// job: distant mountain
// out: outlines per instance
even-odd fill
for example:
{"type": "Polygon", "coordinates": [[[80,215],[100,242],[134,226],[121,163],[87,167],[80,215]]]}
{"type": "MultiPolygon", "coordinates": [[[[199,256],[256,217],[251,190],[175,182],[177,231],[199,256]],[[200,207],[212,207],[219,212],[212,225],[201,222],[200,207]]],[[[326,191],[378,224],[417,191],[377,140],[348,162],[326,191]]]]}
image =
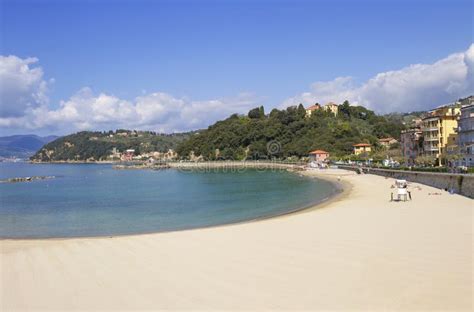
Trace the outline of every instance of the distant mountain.
{"type": "Polygon", "coordinates": [[[20,158],[27,158],[31,156],[36,152],[44,145],[58,138],[58,136],[48,136],[42,137],[35,135],[30,134],[28,135],[16,135],[0,137],[0,157],[5,158],[15,157],[20,158]]]}

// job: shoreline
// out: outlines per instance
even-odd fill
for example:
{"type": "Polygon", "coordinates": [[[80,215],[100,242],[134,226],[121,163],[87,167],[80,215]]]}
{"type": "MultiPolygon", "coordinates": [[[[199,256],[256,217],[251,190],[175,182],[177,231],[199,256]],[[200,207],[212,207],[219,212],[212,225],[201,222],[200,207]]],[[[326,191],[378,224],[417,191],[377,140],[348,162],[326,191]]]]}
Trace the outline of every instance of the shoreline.
{"type": "MultiPolygon", "coordinates": [[[[4,238],[0,237],[0,242],[5,241],[44,241],[56,240],[60,241],[80,239],[108,239],[124,237],[129,237],[151,235],[155,235],[187,231],[196,231],[204,229],[209,229],[258,222],[279,218],[288,217],[292,215],[308,212],[329,206],[332,202],[342,200],[347,196],[348,196],[352,188],[352,184],[338,180],[336,177],[329,175],[322,175],[320,171],[318,175],[305,173],[307,171],[288,171],[289,174],[297,174],[303,177],[312,179],[316,178],[328,182],[334,186],[334,191],[325,198],[319,201],[314,202],[306,206],[295,208],[287,211],[272,215],[264,216],[246,220],[234,222],[192,228],[163,231],[157,231],[144,233],[126,234],[113,235],[93,236],[54,237],[38,237],[16,238],[4,238]]],[[[179,170],[179,168],[170,168],[175,170],[179,170]]],[[[253,168],[245,168],[248,169],[255,169],[253,168]]]]}
{"type": "Polygon", "coordinates": [[[244,310],[395,310],[399,311],[442,310],[470,311],[473,303],[473,200],[468,198],[416,183],[408,183],[414,200],[405,202],[389,202],[393,179],[372,175],[359,175],[336,169],[323,172],[308,171],[304,174],[317,177],[323,175],[353,185],[350,191],[325,203],[327,209],[306,209],[299,213],[253,222],[183,231],[118,237],[85,238],[54,240],[0,240],[1,271],[3,287],[0,293],[0,308],[5,311],[22,310],[244,310]]]}
{"type": "MultiPolygon", "coordinates": [[[[314,170],[307,170],[296,173],[311,178],[317,178],[331,183],[335,186],[336,190],[334,195],[319,204],[300,211],[300,213],[310,212],[312,210],[325,208],[335,202],[342,201],[346,198],[350,196],[354,186],[351,182],[335,176],[335,175],[328,174],[323,170],[332,170],[330,169],[326,169],[322,170],[316,169],[314,170]]],[[[347,175],[352,175],[351,173],[347,175]]],[[[337,175],[340,176],[340,174],[337,175]]]]}

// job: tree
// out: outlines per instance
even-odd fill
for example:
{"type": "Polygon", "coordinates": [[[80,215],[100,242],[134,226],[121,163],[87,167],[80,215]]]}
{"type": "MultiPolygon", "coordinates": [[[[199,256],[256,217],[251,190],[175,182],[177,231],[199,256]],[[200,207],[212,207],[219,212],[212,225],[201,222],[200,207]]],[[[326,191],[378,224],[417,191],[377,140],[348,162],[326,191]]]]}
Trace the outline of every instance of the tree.
{"type": "Polygon", "coordinates": [[[303,104],[299,103],[301,104],[298,105],[297,112],[299,118],[304,118],[306,115],[306,110],[303,105],[303,104]]]}
{"type": "Polygon", "coordinates": [[[350,116],[350,106],[349,101],[345,100],[342,105],[339,105],[338,110],[338,116],[345,118],[349,118],[350,116]]]}
{"type": "Polygon", "coordinates": [[[416,163],[414,164],[425,166],[434,166],[436,163],[436,157],[432,156],[424,155],[423,155],[416,157],[414,161],[416,163]]]}
{"type": "Polygon", "coordinates": [[[264,108],[265,107],[262,106],[255,108],[249,111],[248,113],[248,117],[252,119],[260,119],[265,117],[264,108]]]}

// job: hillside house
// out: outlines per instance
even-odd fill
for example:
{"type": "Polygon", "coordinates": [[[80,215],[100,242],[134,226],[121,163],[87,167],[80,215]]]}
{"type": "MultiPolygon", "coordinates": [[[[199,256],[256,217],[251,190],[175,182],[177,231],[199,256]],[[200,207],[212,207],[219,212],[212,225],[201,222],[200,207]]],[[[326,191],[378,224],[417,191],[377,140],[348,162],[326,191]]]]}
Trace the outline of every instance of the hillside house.
{"type": "Polygon", "coordinates": [[[387,149],[389,149],[392,144],[395,144],[399,142],[395,139],[391,137],[387,137],[389,138],[383,138],[379,139],[379,144],[383,147],[387,149]]]}
{"type": "Polygon", "coordinates": [[[319,103],[317,103],[307,108],[306,109],[306,117],[310,117],[313,112],[317,110],[321,109],[321,107],[319,103]]]}
{"type": "Polygon", "coordinates": [[[332,102],[327,103],[324,107],[324,110],[330,112],[336,116],[337,116],[338,110],[338,105],[332,102]]]}
{"type": "Polygon", "coordinates": [[[371,145],[367,143],[359,143],[353,145],[353,151],[355,155],[359,155],[365,153],[370,153],[371,151],[371,145]]]}

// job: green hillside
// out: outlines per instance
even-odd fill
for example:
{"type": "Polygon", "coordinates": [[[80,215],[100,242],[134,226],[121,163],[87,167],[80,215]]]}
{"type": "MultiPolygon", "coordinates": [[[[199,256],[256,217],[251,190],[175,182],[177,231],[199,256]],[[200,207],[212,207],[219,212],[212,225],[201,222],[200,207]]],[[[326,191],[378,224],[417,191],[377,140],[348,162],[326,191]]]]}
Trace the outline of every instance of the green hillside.
{"type": "Polygon", "coordinates": [[[262,107],[251,110],[247,116],[234,115],[209,127],[208,129],[192,135],[189,139],[182,142],[177,146],[177,151],[181,157],[186,157],[192,152],[197,156],[201,155],[204,159],[213,160],[219,158],[231,159],[258,158],[278,158],[282,159],[294,156],[300,157],[307,156],[308,152],[315,149],[322,149],[328,151],[333,155],[340,156],[350,154],[355,143],[365,142],[374,144],[377,149],[378,138],[390,136],[399,139],[400,131],[405,128],[404,122],[405,116],[395,114],[380,116],[362,106],[352,106],[346,101],[338,107],[337,117],[330,113],[320,110],[315,112],[309,117],[305,117],[305,108],[301,105],[283,110],[274,109],[266,116],[262,107]]]}
{"type": "Polygon", "coordinates": [[[61,137],[43,146],[31,159],[35,161],[49,161],[88,160],[106,160],[111,151],[115,148],[121,151],[128,149],[135,149],[136,154],[141,154],[154,151],[165,152],[169,149],[175,149],[178,144],[189,137],[191,133],[169,134],[158,134],[148,131],[117,130],[106,132],[97,132],[85,131],[61,137]]]}

